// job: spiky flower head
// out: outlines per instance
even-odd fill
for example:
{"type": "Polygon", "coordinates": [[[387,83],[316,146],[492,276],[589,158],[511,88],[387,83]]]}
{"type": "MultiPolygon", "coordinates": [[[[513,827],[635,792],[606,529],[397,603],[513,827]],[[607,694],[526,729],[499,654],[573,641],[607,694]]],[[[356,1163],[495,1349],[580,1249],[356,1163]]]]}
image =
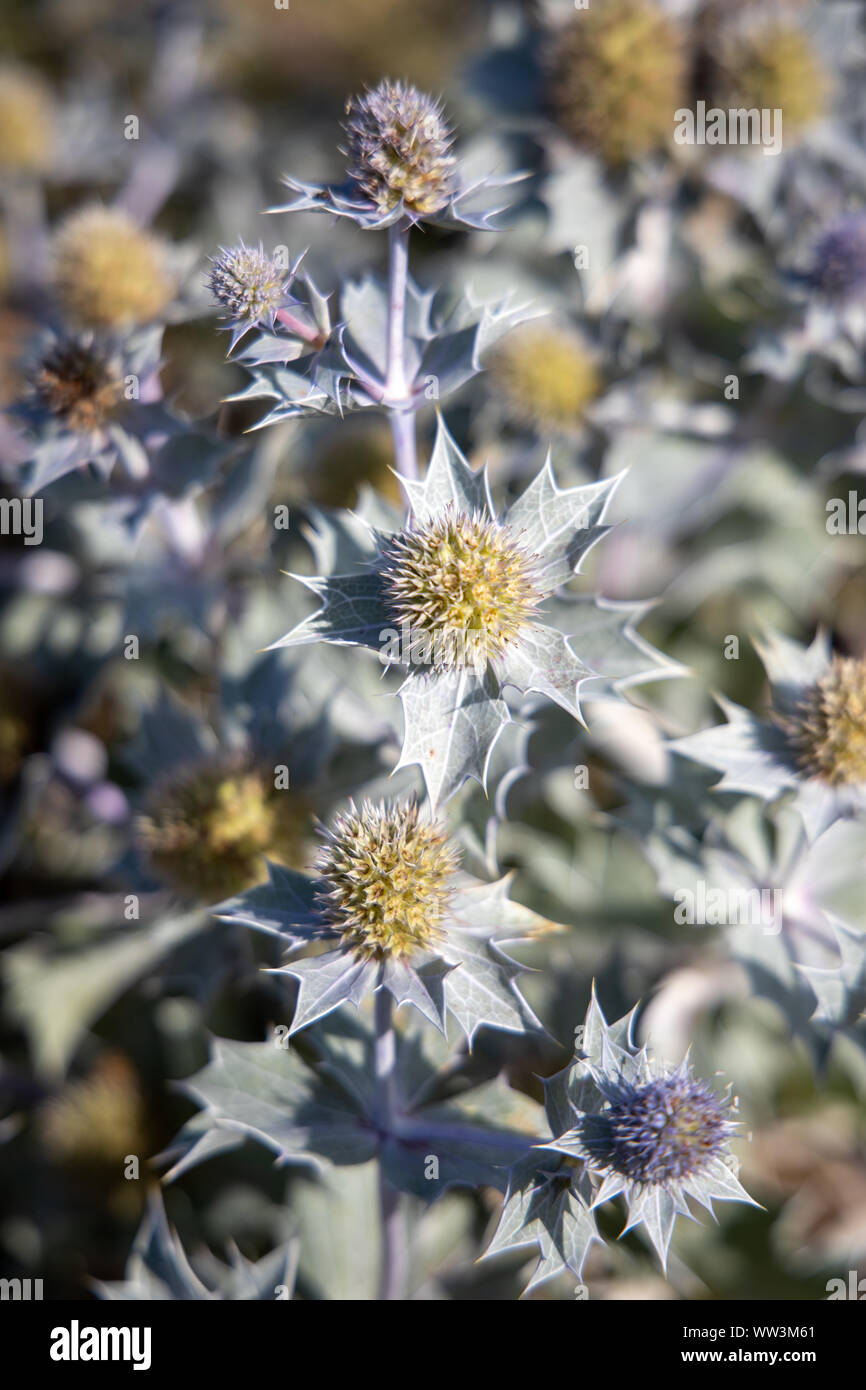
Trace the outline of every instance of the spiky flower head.
{"type": "Polygon", "coordinates": [[[805,773],[835,787],[849,785],[866,784],[866,658],[837,658],[804,696],[795,715],[787,723],[799,764],[805,773]]]}
{"type": "Polygon", "coordinates": [[[53,113],[49,95],[42,81],[32,73],[22,68],[8,66],[0,70],[0,169],[6,173],[23,174],[39,174],[44,172],[50,162],[53,143],[53,113]]]}
{"type": "Polygon", "coordinates": [[[262,246],[255,248],[241,243],[234,248],[221,250],[220,256],[214,259],[209,277],[209,286],[214,299],[231,322],[250,326],[262,322],[272,323],[277,311],[285,305],[291,277],[279,267],[274,259],[266,254],[262,246]]]}
{"type": "Polygon", "coordinates": [[[520,424],[537,431],[568,431],[579,423],[588,404],[598,394],[600,383],[597,367],[583,339],[577,334],[565,328],[543,324],[530,324],[508,335],[491,355],[488,365],[494,390],[514,419],[520,424]]]}
{"type": "Polygon", "coordinates": [[[409,631],[420,661],[429,660],[439,670],[452,670],[468,665],[477,669],[502,656],[531,622],[540,597],[533,585],[533,556],[523,547],[519,536],[497,520],[478,511],[467,513],[451,508],[423,523],[417,523],[392,536],[384,552],[383,583],[386,608],[391,619],[402,629],[409,631]]]}
{"type": "Polygon", "coordinates": [[[693,1199],[712,1213],[714,1200],[752,1202],[736,1176],[729,1144],[737,1129],[729,1093],[720,1094],[694,1075],[687,1060],[674,1068],[655,1058],[645,1045],[638,1050],[633,1039],[634,1012],[608,1025],[593,991],[585,1022],[576,1030],[577,1050],[574,1063],[545,1081],[545,1106],[553,1138],[512,1170],[499,1226],[487,1253],[536,1244],[541,1258],[529,1288],[567,1269],[579,1278],[591,1246],[601,1239],[595,1223],[595,1208],[620,1196],[629,1211],[624,1232],[642,1226],[665,1267],[677,1214],[693,1218],[687,1199],[693,1199]]]}
{"type": "Polygon", "coordinates": [[[399,476],[413,519],[406,525],[372,498],[348,549],[328,543],[316,547],[326,570],[338,555],[340,570],[303,579],[322,604],[273,645],[274,649],[322,641],[370,648],[383,665],[410,668],[399,693],[404,712],[402,765],[420,764],[433,807],[446,801],[470,777],[485,785],[493,746],[511,716],[502,690],[537,691],[580,719],[580,685],[593,679],[617,681],[652,678],[653,665],[664,668],[665,660],[633,632],[632,623],[642,612],[639,606],[591,599],[578,604],[558,601],[554,592],[577,575],[584,557],[608,530],[603,519],[622,475],[568,489],[559,488],[549,458],[525,491],[500,513],[495,509],[485,469],[473,470],[441,420],[424,480],[399,476]],[[580,655],[585,640],[592,665],[580,655]]]}
{"type": "Polygon", "coordinates": [[[773,110],[782,109],[784,136],[794,135],[824,116],[830,98],[830,78],[806,33],[795,25],[767,21],[747,25],[733,34],[721,45],[720,80],[714,99],[718,105],[773,110]]]}
{"type": "Polygon", "coordinates": [[[445,208],[455,195],[456,159],[452,152],[453,136],[445,120],[440,102],[407,83],[385,79],[373,88],[347,102],[345,128],[349,178],[359,192],[371,200],[381,212],[388,212],[402,203],[410,213],[424,215],[435,214],[445,208]]]}
{"type": "Polygon", "coordinates": [[[52,343],[42,358],[34,379],[34,388],[39,404],[76,434],[88,434],[101,428],[115,413],[122,400],[123,384],[109,357],[93,345],[73,340],[52,343]]]}
{"type": "Polygon", "coordinates": [[[304,858],[309,818],[307,804],[292,791],[276,788],[273,769],[258,766],[246,756],[234,755],[191,766],[168,778],[152,795],[146,813],[138,819],[137,838],[157,874],[179,892],[213,902],[263,881],[267,877],[266,859],[295,864],[304,858]]]}
{"type": "Polygon", "coordinates": [[[866,290],[866,216],[861,211],[845,215],[825,230],[814,248],[808,279],[811,287],[828,300],[844,302],[862,298],[866,290]]]}
{"type": "Polygon", "coordinates": [[[769,802],[790,792],[809,839],[813,842],[838,820],[862,816],[866,808],[866,658],[842,658],[834,655],[828,633],[819,631],[809,646],[770,630],[755,645],[766,670],[770,686],[769,717],[762,718],[728,700],[721,702],[728,721],[674,741],[672,751],[721,771],[720,789],[743,792],[769,802]]]}
{"type": "Polygon", "coordinates": [[[580,11],[551,39],[548,58],[553,109],[560,126],[576,143],[600,155],[607,162],[616,166],[640,157],[670,142],[675,112],[683,103],[686,71],[682,35],[673,21],[651,0],[608,0],[580,11]]]}
{"type": "Polygon", "coordinates": [[[421,820],[418,804],[394,802],[376,805],[366,800],[359,810],[354,807],[338,815],[325,831],[325,843],[315,865],[321,880],[317,898],[326,920],[341,933],[342,944],[363,959],[401,958],[434,946],[452,891],[458,856],[440,822],[421,820]]]}
{"type": "Polygon", "coordinates": [[[152,322],[162,314],[174,297],[176,282],[169,266],[169,250],[163,240],[140,227],[122,210],[93,205],[72,213],[59,228],[54,241],[54,280],[58,297],[65,313],[76,322],[96,328],[113,329],[152,322]]]}
{"type": "Polygon", "coordinates": [[[605,1116],[607,1158],[611,1168],[631,1180],[646,1184],[662,1184],[696,1177],[711,1159],[720,1155],[733,1132],[733,1125],[729,1117],[730,1104],[716,1095],[704,1081],[693,1076],[685,1065],[668,1075],[656,1078],[642,1085],[620,1084],[605,1116]]]}

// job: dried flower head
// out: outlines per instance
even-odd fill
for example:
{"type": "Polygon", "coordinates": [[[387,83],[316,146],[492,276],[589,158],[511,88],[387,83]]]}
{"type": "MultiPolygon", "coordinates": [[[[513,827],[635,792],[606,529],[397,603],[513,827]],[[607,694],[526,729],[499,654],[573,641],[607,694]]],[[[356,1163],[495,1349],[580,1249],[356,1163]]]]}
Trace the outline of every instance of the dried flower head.
{"type": "Polygon", "coordinates": [[[833,786],[866,783],[866,658],[841,658],[837,657],[804,698],[795,717],[788,725],[799,763],[804,772],[833,786]]]}
{"type": "Polygon", "coordinates": [[[408,84],[385,79],[374,88],[350,100],[347,105],[345,153],[349,161],[348,171],[351,182],[383,212],[388,212],[401,203],[413,214],[433,214],[445,208],[454,197],[456,160],[452,152],[453,138],[438,101],[408,84]]]}
{"type": "Polygon", "coordinates": [[[830,79],[807,34],[795,26],[774,22],[748,26],[722,47],[721,90],[715,95],[718,105],[773,110],[782,109],[785,136],[792,136],[823,116],[830,98],[830,79]]]}
{"type": "Polygon", "coordinates": [[[121,328],[153,321],[161,315],[173,298],[177,284],[169,268],[168,247],[162,240],[140,227],[124,211],[93,205],[73,213],[63,223],[56,234],[54,250],[56,290],[63,309],[75,321],[97,328],[121,328]]]}
{"type": "Polygon", "coordinates": [[[53,113],[49,94],[39,78],[25,69],[9,66],[0,71],[0,169],[7,173],[41,174],[50,162],[53,143],[53,113]]]}
{"type": "Polygon", "coordinates": [[[243,756],[232,756],[193,766],[168,779],[154,794],[145,814],[138,819],[137,836],[156,873],[180,892],[214,902],[266,879],[266,858],[283,863],[296,863],[303,859],[309,818],[306,805],[295,793],[275,788],[273,771],[255,765],[243,756]]]}
{"type": "Polygon", "coordinates": [[[687,1067],[683,1066],[669,1075],[653,1079],[641,1085],[620,1084],[617,1096],[604,1115],[608,1136],[608,1161],[611,1168],[631,1180],[646,1184],[660,1184],[692,1178],[713,1158],[721,1155],[733,1132],[733,1125],[729,1117],[730,1102],[719,1098],[704,1081],[691,1075],[687,1067]]]}
{"type": "Polygon", "coordinates": [[[383,583],[386,606],[394,622],[411,633],[413,642],[426,650],[434,666],[445,670],[471,665],[477,668],[502,655],[532,620],[540,596],[533,587],[533,560],[507,526],[479,512],[465,514],[452,508],[422,524],[413,525],[391,537],[384,553],[383,583]]]}
{"type": "Polygon", "coordinates": [[[365,800],[361,808],[339,814],[325,831],[326,842],[315,865],[322,880],[317,899],[327,921],[342,933],[342,944],[363,959],[378,959],[407,956],[435,945],[451,893],[458,857],[440,822],[421,822],[417,804],[388,803],[377,805],[365,800]]]}
{"type": "Polygon", "coordinates": [[[531,324],[508,335],[491,355],[488,365],[494,389],[516,421],[540,432],[571,429],[580,421],[586,407],[599,391],[599,375],[593,358],[579,335],[564,328],[540,324],[531,324]]]}
{"type": "Polygon", "coordinates": [[[53,343],[42,359],[35,377],[34,386],[39,403],[51,414],[57,417],[75,433],[85,434],[101,428],[114,414],[122,399],[123,385],[109,359],[93,346],[73,341],[53,343]]]}
{"type": "Polygon", "coordinates": [[[214,259],[209,277],[209,286],[214,299],[224,310],[227,318],[237,324],[251,325],[261,322],[272,323],[276,312],[285,304],[290,278],[262,248],[248,247],[241,242],[237,247],[221,250],[220,256],[214,259]]]}
{"type": "Polygon", "coordinates": [[[682,38],[677,27],[652,0],[610,0],[580,11],[551,40],[548,59],[554,113],[563,130],[580,145],[600,154],[609,164],[618,165],[665,145],[671,138],[675,110],[682,105],[685,88],[685,64],[682,38]]]}
{"type": "Polygon", "coordinates": [[[825,230],[815,246],[808,278],[812,288],[829,300],[843,302],[862,297],[866,289],[866,214],[855,212],[844,216],[825,230]]]}

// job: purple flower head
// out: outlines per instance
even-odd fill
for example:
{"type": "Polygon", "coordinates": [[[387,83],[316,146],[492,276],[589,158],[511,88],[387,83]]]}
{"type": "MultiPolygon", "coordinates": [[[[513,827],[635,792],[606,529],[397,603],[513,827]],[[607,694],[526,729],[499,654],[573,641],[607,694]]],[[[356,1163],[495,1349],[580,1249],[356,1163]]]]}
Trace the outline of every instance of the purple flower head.
{"type": "Polygon", "coordinates": [[[858,212],[842,216],[823,233],[815,246],[809,280],[813,289],[826,298],[839,302],[862,297],[866,291],[866,214],[858,212]]]}
{"type": "Polygon", "coordinates": [[[718,1097],[703,1080],[693,1076],[685,1066],[670,1075],[654,1079],[643,1085],[621,1084],[605,1117],[608,1140],[608,1162],[611,1168],[636,1182],[658,1184],[690,1178],[700,1171],[711,1158],[721,1155],[733,1132],[733,1124],[728,1117],[728,1103],[718,1097]]]}

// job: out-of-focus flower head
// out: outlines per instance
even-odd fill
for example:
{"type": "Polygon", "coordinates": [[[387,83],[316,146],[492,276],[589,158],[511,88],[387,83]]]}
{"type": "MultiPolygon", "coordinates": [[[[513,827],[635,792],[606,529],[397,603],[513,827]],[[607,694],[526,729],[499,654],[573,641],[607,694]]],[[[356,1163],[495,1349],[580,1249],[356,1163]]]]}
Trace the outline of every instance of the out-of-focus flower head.
{"type": "Polygon", "coordinates": [[[55,116],[49,94],[41,78],[23,67],[4,65],[0,70],[0,172],[9,175],[42,175],[50,165],[53,149],[55,116]]]}
{"type": "Polygon", "coordinates": [[[54,284],[62,311],[76,324],[102,330],[122,329],[155,321],[165,312],[175,295],[177,283],[171,268],[169,246],[159,237],[142,228],[122,210],[94,204],[72,212],[58,228],[54,242],[54,284]]]}
{"type": "Polygon", "coordinates": [[[683,105],[686,76],[683,36],[675,22],[652,0],[609,0],[580,10],[550,36],[547,61],[553,114],[561,128],[576,144],[600,156],[608,165],[621,165],[670,143],[676,109],[683,105]]]}
{"type": "Polygon", "coordinates": [[[600,384],[598,369],[590,349],[580,335],[566,328],[541,322],[525,326],[506,337],[490,355],[486,364],[494,392],[507,414],[518,424],[540,433],[557,431],[568,432],[579,426],[586,408],[599,392],[600,384]]]}
{"type": "Polygon", "coordinates": [[[222,755],[171,774],[155,787],[136,828],[139,845],[157,875],[182,894],[212,903],[264,880],[267,875],[266,859],[296,865],[305,861],[309,845],[310,817],[308,803],[293,791],[276,788],[274,772],[256,764],[246,755],[222,755]]]}
{"type": "Polygon", "coordinates": [[[861,299],[866,291],[866,214],[858,211],[842,216],[825,229],[815,245],[807,278],[812,289],[829,301],[841,304],[861,299]]]}

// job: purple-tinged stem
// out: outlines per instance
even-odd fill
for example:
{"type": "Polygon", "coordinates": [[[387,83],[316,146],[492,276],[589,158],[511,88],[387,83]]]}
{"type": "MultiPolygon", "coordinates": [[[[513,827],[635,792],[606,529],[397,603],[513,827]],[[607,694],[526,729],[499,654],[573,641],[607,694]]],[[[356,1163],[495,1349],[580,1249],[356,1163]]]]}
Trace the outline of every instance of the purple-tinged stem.
{"type": "Polygon", "coordinates": [[[405,358],[406,309],[408,278],[410,228],[407,222],[398,222],[389,229],[389,298],[385,396],[389,404],[388,414],[394,448],[396,468],[403,476],[414,479],[418,476],[414,412],[411,410],[409,384],[406,379],[405,358]]]}

